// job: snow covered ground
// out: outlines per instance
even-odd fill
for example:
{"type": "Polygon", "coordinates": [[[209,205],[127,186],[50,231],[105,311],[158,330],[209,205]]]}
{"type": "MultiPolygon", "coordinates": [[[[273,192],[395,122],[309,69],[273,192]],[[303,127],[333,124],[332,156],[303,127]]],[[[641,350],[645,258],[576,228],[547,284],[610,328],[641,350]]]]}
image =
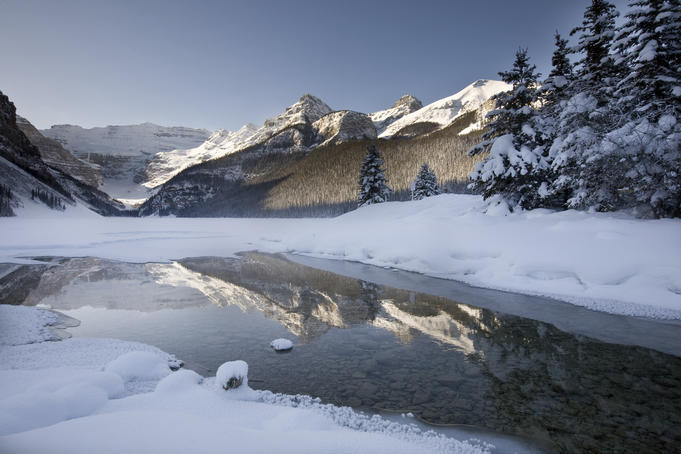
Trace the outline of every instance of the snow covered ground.
{"type": "MultiPolygon", "coordinates": [[[[51,342],[47,327],[56,317],[47,310],[33,307],[1,306],[0,328],[3,335],[0,339],[0,453],[119,453],[123,452],[172,453],[203,452],[280,452],[303,453],[338,452],[415,453],[483,453],[489,451],[490,445],[474,442],[463,442],[408,424],[403,424],[356,412],[349,408],[322,404],[318,400],[305,396],[291,396],[252,390],[245,385],[225,392],[212,376],[205,378],[190,370],[171,371],[168,365],[176,361],[172,356],[148,345],[117,340],[80,338],[51,342]],[[18,329],[7,333],[7,327],[24,327],[23,335],[18,329]]],[[[242,373],[245,364],[236,363],[242,373]]]]}
{"type": "Polygon", "coordinates": [[[612,214],[540,210],[510,214],[485,212],[485,204],[479,196],[446,194],[413,202],[393,202],[365,207],[336,218],[322,219],[240,219],[104,218],[76,209],[62,213],[34,210],[18,217],[0,220],[0,262],[16,262],[30,256],[92,256],[136,262],[163,261],[195,256],[228,256],[240,251],[291,252],[317,257],[351,260],[467,282],[473,285],[552,297],[598,310],[619,314],[681,319],[681,220],[637,220],[622,214],[612,214]]]}

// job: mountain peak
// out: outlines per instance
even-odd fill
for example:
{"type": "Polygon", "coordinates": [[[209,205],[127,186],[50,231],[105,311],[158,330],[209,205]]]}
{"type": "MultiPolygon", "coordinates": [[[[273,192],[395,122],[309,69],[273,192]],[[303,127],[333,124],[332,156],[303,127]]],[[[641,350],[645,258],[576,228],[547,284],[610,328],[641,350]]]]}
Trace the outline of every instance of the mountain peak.
{"type": "Polygon", "coordinates": [[[397,108],[404,106],[411,112],[419,109],[423,107],[423,103],[411,94],[406,94],[397,100],[392,107],[397,108]]]}
{"type": "Polygon", "coordinates": [[[308,93],[303,95],[298,101],[298,102],[286,109],[285,115],[288,114],[299,114],[299,113],[307,115],[310,121],[312,122],[316,121],[323,116],[333,111],[329,106],[320,99],[308,93]]]}

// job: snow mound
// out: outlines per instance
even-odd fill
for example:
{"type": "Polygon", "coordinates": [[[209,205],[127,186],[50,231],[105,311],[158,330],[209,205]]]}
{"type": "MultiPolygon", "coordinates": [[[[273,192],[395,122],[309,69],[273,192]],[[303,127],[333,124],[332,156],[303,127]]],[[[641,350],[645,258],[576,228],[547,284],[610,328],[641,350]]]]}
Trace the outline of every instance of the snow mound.
{"type": "Polygon", "coordinates": [[[435,123],[442,127],[449,125],[457,118],[464,113],[475,110],[483,106],[486,101],[496,94],[511,89],[510,85],[501,81],[480,79],[453,95],[434,102],[391,123],[378,137],[383,138],[388,138],[394,135],[407,126],[418,123],[435,123]]]}
{"type": "Polygon", "coordinates": [[[248,386],[248,364],[244,361],[240,360],[224,362],[218,369],[216,375],[216,384],[226,390],[240,387],[242,385],[248,386]]]}
{"type": "Polygon", "coordinates": [[[120,376],[124,381],[147,380],[158,380],[167,376],[170,372],[168,361],[160,356],[150,352],[142,351],[133,351],[125,354],[107,364],[104,369],[107,372],[114,373],[120,376]]]}
{"type": "Polygon", "coordinates": [[[176,394],[183,391],[191,389],[202,383],[203,377],[191,370],[178,370],[162,379],[156,386],[155,392],[160,393],[167,393],[176,394]]]}
{"type": "Polygon", "coordinates": [[[270,344],[270,345],[274,350],[279,351],[284,351],[289,350],[293,348],[293,344],[290,340],[283,338],[273,340],[270,344]]]}
{"type": "Polygon", "coordinates": [[[58,315],[53,312],[32,307],[24,306],[13,306],[12,305],[0,305],[0,345],[20,345],[59,339],[48,327],[58,322],[58,315]]]}

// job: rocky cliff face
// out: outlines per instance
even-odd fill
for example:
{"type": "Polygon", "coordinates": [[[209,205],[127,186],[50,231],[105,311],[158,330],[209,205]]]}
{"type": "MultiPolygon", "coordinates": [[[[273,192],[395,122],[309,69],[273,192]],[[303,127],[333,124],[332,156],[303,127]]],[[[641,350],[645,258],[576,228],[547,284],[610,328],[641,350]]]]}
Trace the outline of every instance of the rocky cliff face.
{"type": "Polygon", "coordinates": [[[376,139],[377,135],[376,128],[370,117],[365,114],[346,110],[329,113],[313,123],[313,127],[319,136],[325,140],[319,145],[324,145],[337,143],[341,143],[353,140],[371,139],[376,139]]]}
{"type": "MultiPolygon", "coordinates": [[[[63,210],[80,202],[92,210],[101,214],[112,215],[121,214],[122,205],[112,200],[105,194],[72,177],[60,169],[52,167],[44,161],[38,148],[22,131],[17,123],[16,109],[5,95],[0,92],[0,185],[11,190],[10,210],[9,214],[16,209],[32,204],[44,204],[54,209],[63,210]]],[[[40,134],[36,131],[32,131],[32,136],[37,142],[41,142],[40,134]]],[[[22,119],[22,126],[26,127],[31,124],[22,119]]]]}
{"type": "Polygon", "coordinates": [[[59,170],[90,186],[97,187],[102,184],[102,173],[98,166],[89,164],[75,157],[68,151],[57,141],[44,136],[25,118],[17,116],[17,126],[38,149],[42,160],[49,166],[59,170]]]}
{"type": "Polygon", "coordinates": [[[35,191],[39,191],[42,199],[56,208],[61,208],[64,203],[73,203],[71,195],[57,180],[51,172],[49,167],[42,161],[38,149],[34,146],[17,126],[16,110],[14,104],[0,91],[0,181],[1,189],[0,206],[2,215],[13,215],[15,210],[24,206],[24,201],[35,196],[35,191]]]}

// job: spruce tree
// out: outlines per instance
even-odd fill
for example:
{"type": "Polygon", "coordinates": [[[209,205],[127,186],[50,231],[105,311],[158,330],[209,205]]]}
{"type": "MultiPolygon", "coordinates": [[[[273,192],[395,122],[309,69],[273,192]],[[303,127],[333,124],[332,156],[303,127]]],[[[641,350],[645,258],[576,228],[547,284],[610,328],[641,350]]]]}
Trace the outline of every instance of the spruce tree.
{"type": "Polygon", "coordinates": [[[628,70],[628,74],[619,81],[617,88],[618,104],[625,107],[635,107],[633,114],[638,117],[646,116],[651,121],[657,121],[661,115],[673,110],[677,113],[681,111],[681,20],[681,8],[679,0],[636,0],[629,3],[630,10],[626,17],[626,22],[618,31],[616,42],[619,60],[628,70]]]}
{"type": "Polygon", "coordinates": [[[619,71],[611,52],[615,30],[615,19],[618,14],[613,4],[605,0],[593,0],[585,12],[582,25],[572,30],[571,35],[578,34],[578,46],[573,50],[582,56],[577,65],[575,78],[568,88],[569,98],[561,109],[557,124],[556,136],[550,148],[549,159],[555,179],[549,186],[547,197],[565,193],[567,207],[580,208],[590,207],[603,211],[609,211],[621,207],[620,186],[624,176],[622,167],[617,165],[619,157],[601,147],[606,134],[613,129],[617,118],[612,112],[612,98],[619,71]]]}
{"type": "Polygon", "coordinates": [[[487,115],[491,120],[481,143],[475,146],[469,152],[470,156],[489,150],[489,155],[481,162],[477,164],[469,177],[471,181],[470,188],[476,191],[481,191],[485,199],[495,196],[500,196],[512,207],[533,208],[541,204],[542,194],[541,184],[544,178],[543,172],[548,168],[545,158],[545,151],[538,142],[535,130],[537,117],[537,113],[533,106],[537,98],[537,81],[539,74],[535,72],[535,65],[530,65],[526,49],[520,49],[516,52],[513,68],[509,71],[499,73],[503,81],[513,85],[511,90],[497,94],[493,98],[497,107],[487,115]]]}
{"type": "Polygon", "coordinates": [[[368,147],[366,156],[362,163],[358,182],[359,186],[358,207],[387,201],[392,191],[385,176],[384,163],[374,144],[368,147]]]}
{"type": "Polygon", "coordinates": [[[612,46],[615,34],[615,19],[619,14],[613,4],[606,0],[592,0],[591,4],[586,8],[582,25],[573,29],[570,34],[573,35],[578,34],[578,44],[575,51],[582,54],[582,58],[578,63],[578,79],[590,88],[591,93],[599,96],[599,103],[608,100],[600,98],[607,96],[611,90],[617,71],[615,63],[610,51],[612,46]]]}
{"type": "MultiPolygon", "coordinates": [[[[557,31],[554,36],[555,42],[555,48],[552,57],[552,69],[547,79],[545,79],[540,90],[539,95],[542,106],[542,116],[553,119],[557,118],[568,96],[570,87],[574,80],[574,71],[573,66],[568,57],[569,51],[568,44],[568,40],[562,38],[557,31]]],[[[542,131],[544,135],[550,136],[553,134],[542,131]]]]}
{"type": "Polygon", "coordinates": [[[439,185],[438,185],[436,176],[433,170],[430,169],[427,163],[424,163],[421,168],[413,184],[412,196],[412,200],[420,200],[424,198],[439,195],[441,192],[439,185]]]}

